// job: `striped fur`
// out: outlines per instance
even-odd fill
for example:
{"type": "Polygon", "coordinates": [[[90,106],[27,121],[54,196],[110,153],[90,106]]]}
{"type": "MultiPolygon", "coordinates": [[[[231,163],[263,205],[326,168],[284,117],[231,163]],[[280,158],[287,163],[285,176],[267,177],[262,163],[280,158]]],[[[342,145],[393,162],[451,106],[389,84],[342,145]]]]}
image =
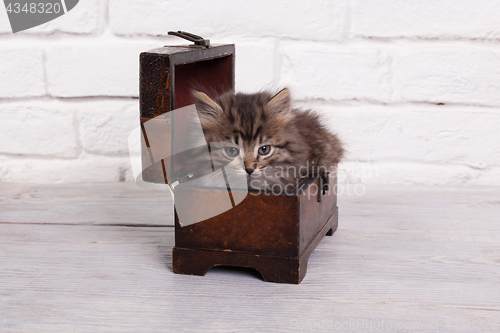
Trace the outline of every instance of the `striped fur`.
{"type": "MultiPolygon", "coordinates": [[[[238,158],[241,162],[234,172],[247,173],[248,185],[254,189],[271,189],[275,184],[284,185],[295,183],[308,175],[329,170],[335,167],[342,157],[344,151],[340,140],[320,123],[318,115],[311,111],[304,111],[292,108],[290,94],[287,88],[274,95],[268,92],[263,92],[252,94],[245,94],[228,92],[218,96],[212,96],[200,91],[193,92],[196,106],[207,143],[226,143],[239,150],[238,158]]],[[[235,158],[220,151],[211,153],[228,162],[235,158]]],[[[233,153],[237,150],[229,150],[233,153]]]]}

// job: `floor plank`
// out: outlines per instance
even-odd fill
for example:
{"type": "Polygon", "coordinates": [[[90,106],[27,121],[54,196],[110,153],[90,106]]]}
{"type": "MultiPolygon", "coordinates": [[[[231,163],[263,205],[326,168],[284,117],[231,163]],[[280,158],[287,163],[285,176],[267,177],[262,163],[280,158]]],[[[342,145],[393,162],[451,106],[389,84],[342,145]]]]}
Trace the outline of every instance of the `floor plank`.
{"type": "Polygon", "coordinates": [[[144,189],[132,183],[100,183],[78,184],[28,184],[0,183],[0,222],[29,223],[88,224],[141,225],[172,225],[173,207],[171,196],[165,191],[144,189]]]}
{"type": "MultiPolygon", "coordinates": [[[[89,225],[82,216],[57,219],[70,224],[40,224],[33,213],[22,214],[21,207],[29,211],[33,202],[42,203],[45,198],[64,211],[66,205],[79,206],[89,200],[119,202],[121,197],[129,201],[130,210],[150,199],[148,195],[129,194],[128,190],[109,184],[88,191],[72,186],[62,189],[42,187],[43,196],[32,194],[29,186],[1,190],[0,218],[9,200],[15,200],[9,193],[29,193],[10,214],[19,218],[19,223],[0,223],[0,332],[288,332],[292,331],[417,332],[441,331],[460,332],[497,332],[500,318],[500,295],[497,291],[500,278],[500,241],[497,196],[491,188],[462,189],[397,187],[368,188],[364,196],[342,196],[338,202],[341,212],[339,230],[331,237],[326,237],[310,257],[306,278],[299,286],[264,282],[255,273],[240,269],[214,268],[204,277],[173,274],[171,266],[171,250],[174,244],[173,228],[153,224],[127,226],[119,225],[124,215],[120,209],[112,209],[101,217],[97,214],[89,225]],[[134,205],[134,196],[139,196],[139,204],[134,205]]],[[[72,209],[85,215],[81,207],[72,209]]]]}
{"type": "Polygon", "coordinates": [[[364,195],[347,195],[346,191],[339,198],[339,211],[343,227],[351,229],[359,229],[363,230],[372,229],[448,231],[500,231],[500,193],[496,187],[452,187],[400,186],[366,187],[364,195]]]}

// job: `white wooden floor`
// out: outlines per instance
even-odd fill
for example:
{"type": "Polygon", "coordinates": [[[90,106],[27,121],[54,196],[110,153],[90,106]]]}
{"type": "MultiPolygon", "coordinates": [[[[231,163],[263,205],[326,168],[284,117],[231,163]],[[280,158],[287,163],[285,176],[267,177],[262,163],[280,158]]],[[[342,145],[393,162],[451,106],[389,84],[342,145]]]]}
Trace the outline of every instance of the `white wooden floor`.
{"type": "Polygon", "coordinates": [[[306,277],[300,285],[265,283],[252,271],[224,268],[211,269],[205,277],[177,275],[171,270],[171,251],[174,241],[171,201],[165,193],[147,191],[132,184],[22,185],[0,183],[0,332],[280,332],[303,331],[360,332],[500,332],[500,201],[498,188],[407,187],[369,187],[363,196],[342,196],[339,200],[339,228],[333,237],[326,237],[311,256],[306,277]]]}

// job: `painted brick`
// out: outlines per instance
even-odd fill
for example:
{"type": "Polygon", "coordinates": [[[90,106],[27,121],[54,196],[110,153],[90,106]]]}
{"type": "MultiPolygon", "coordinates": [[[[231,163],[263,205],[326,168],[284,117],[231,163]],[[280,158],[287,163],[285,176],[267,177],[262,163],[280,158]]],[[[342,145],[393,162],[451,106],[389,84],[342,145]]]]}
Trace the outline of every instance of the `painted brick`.
{"type": "Polygon", "coordinates": [[[500,2],[493,0],[483,0],[479,2],[471,1],[443,0],[438,1],[428,0],[356,0],[351,2],[351,30],[354,35],[374,37],[401,37],[454,38],[500,38],[500,21],[497,14],[500,13],[500,2]]]}
{"type": "Polygon", "coordinates": [[[337,46],[333,46],[317,43],[286,43],[280,46],[281,59],[281,84],[291,87],[296,99],[314,99],[337,100],[364,99],[383,101],[388,101],[391,97],[390,70],[388,56],[386,52],[375,49],[356,48],[337,46]]]}
{"type": "Polygon", "coordinates": [[[62,107],[57,103],[29,102],[31,103],[18,103],[0,104],[0,153],[5,153],[19,155],[38,155],[56,157],[77,157],[77,144],[74,123],[74,114],[72,110],[62,107]]]}
{"type": "Polygon", "coordinates": [[[432,102],[437,103],[458,103],[492,105],[500,105],[500,53],[485,49],[469,47],[456,47],[436,47],[408,48],[400,51],[395,57],[393,65],[394,95],[395,100],[432,102]]]}
{"type": "Polygon", "coordinates": [[[46,94],[44,71],[44,55],[42,50],[36,49],[8,49],[0,48],[0,98],[13,98],[37,96],[41,96],[46,94]]]}
{"type": "Polygon", "coordinates": [[[138,101],[129,97],[138,97],[138,61],[140,52],[166,44],[184,44],[181,39],[165,36],[167,30],[187,30],[210,38],[213,43],[236,43],[236,90],[247,92],[291,86],[294,99],[319,111],[328,125],[345,143],[348,153],[341,166],[340,182],[351,184],[500,185],[500,152],[496,150],[500,117],[500,50],[493,42],[500,37],[499,2],[495,0],[474,1],[386,0],[373,1],[361,0],[346,1],[256,1],[249,3],[226,0],[149,2],[144,0],[110,0],[109,10],[107,1],[86,0],[65,15],[42,26],[12,35],[5,11],[0,10],[0,100],[0,115],[0,181],[39,182],[132,181],[127,152],[127,135],[137,125],[138,101]]]}
{"type": "Polygon", "coordinates": [[[39,26],[20,32],[18,34],[44,34],[58,32],[81,34],[86,34],[93,33],[99,30],[100,26],[101,9],[98,0],[84,0],[86,1],[81,1],[71,10],[65,14],[53,20],[39,26]]]}
{"type": "Polygon", "coordinates": [[[154,48],[154,44],[136,43],[138,44],[118,44],[102,46],[81,46],[55,47],[47,50],[47,65],[48,87],[49,93],[54,96],[61,97],[104,96],[128,96],[138,97],[139,91],[139,53],[154,48]]]}
{"type": "Polygon", "coordinates": [[[137,100],[134,101],[113,101],[91,102],[83,103],[79,105],[80,110],[77,113],[80,126],[80,134],[82,147],[87,151],[92,153],[99,154],[124,155],[128,154],[128,136],[139,124],[139,104],[137,100]]]}
{"type": "Polygon", "coordinates": [[[4,8],[0,7],[0,34],[8,33],[12,33],[12,30],[10,26],[9,19],[7,13],[4,9],[5,7],[4,8]]]}
{"type": "Polygon", "coordinates": [[[372,106],[363,105],[358,107],[338,106],[317,106],[312,108],[319,112],[332,132],[337,133],[345,145],[347,152],[346,161],[363,161],[384,162],[395,161],[442,164],[461,164],[477,169],[481,169],[491,166],[500,165],[500,152],[494,143],[500,142],[500,110],[491,110],[487,112],[480,112],[472,108],[468,108],[452,106],[446,107],[420,107],[414,106],[398,107],[372,106]]]}
{"type": "Polygon", "coordinates": [[[122,35],[138,34],[159,35],[165,35],[167,30],[185,30],[208,38],[219,35],[272,36],[299,39],[324,40],[339,40],[345,35],[346,15],[346,1],[315,0],[290,2],[285,0],[270,1],[260,0],[249,2],[226,0],[216,0],[208,2],[200,0],[187,2],[181,1],[155,2],[154,6],[150,1],[142,0],[111,0],[109,9],[110,17],[110,27],[116,33],[122,35]]]}
{"type": "Polygon", "coordinates": [[[236,58],[235,71],[236,91],[243,92],[256,92],[269,87],[276,83],[275,70],[275,57],[276,45],[275,41],[271,41],[263,40],[264,41],[246,42],[236,42],[236,58]]]}

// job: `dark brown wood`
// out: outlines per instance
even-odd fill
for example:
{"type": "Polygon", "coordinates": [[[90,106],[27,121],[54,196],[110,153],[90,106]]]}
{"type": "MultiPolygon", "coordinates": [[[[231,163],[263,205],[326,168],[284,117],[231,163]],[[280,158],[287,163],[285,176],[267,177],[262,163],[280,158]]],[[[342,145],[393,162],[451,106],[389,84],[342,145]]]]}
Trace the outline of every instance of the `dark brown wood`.
{"type": "Polygon", "coordinates": [[[331,236],[337,228],[338,222],[338,209],[334,213],[330,218],[305,250],[300,256],[287,256],[255,254],[228,250],[213,250],[190,248],[184,248],[175,246],[173,249],[173,269],[174,273],[194,275],[205,275],[210,268],[217,266],[232,266],[252,268],[258,271],[261,275],[264,281],[271,282],[298,284],[304,279],[307,271],[308,260],[313,251],[326,234],[331,236]]]}
{"type": "MultiPolygon", "coordinates": [[[[236,266],[253,268],[260,272],[265,281],[299,284],[305,276],[309,256],[324,236],[333,234],[338,227],[338,211],[336,203],[337,198],[332,185],[321,202],[317,201],[319,178],[308,178],[296,189],[294,194],[275,195],[267,193],[250,193],[240,204],[221,214],[195,224],[183,226],[176,213],[175,246],[173,250],[173,268],[175,273],[203,275],[213,266],[236,266]]],[[[184,200],[188,197],[193,199],[211,196],[223,195],[223,190],[193,187],[176,190],[176,200],[184,200]]],[[[193,209],[193,213],[211,208],[201,205],[193,209]]],[[[331,185],[335,184],[334,177],[331,185]]]]}
{"type": "Polygon", "coordinates": [[[140,54],[140,113],[142,118],[151,119],[177,108],[192,104],[191,91],[192,87],[218,92],[234,89],[234,45],[217,45],[202,49],[191,48],[187,46],[167,46],[150,50],[140,54]],[[216,73],[216,79],[213,78],[216,73]]]}
{"type": "MultiPolygon", "coordinates": [[[[187,46],[166,46],[141,53],[140,58],[140,117],[141,125],[153,120],[159,122],[163,121],[172,123],[168,115],[169,111],[193,104],[192,89],[199,89],[215,93],[220,93],[234,89],[234,58],[235,50],[234,45],[216,45],[209,48],[194,48],[187,46]]],[[[153,147],[149,144],[154,142],[161,143],[166,141],[158,138],[165,134],[160,130],[156,133],[148,130],[146,135],[151,139],[143,143],[143,160],[149,167],[142,174],[143,181],[161,183],[167,182],[167,176],[163,171],[165,167],[173,175],[179,167],[162,158],[154,158],[158,156],[169,156],[157,153],[164,150],[173,151],[174,140],[169,140],[171,147],[153,147]]],[[[179,131],[179,122],[175,127],[179,131]]],[[[175,134],[172,127],[170,133],[175,134]]],[[[163,128],[169,124],[162,124],[163,128]]]]}

